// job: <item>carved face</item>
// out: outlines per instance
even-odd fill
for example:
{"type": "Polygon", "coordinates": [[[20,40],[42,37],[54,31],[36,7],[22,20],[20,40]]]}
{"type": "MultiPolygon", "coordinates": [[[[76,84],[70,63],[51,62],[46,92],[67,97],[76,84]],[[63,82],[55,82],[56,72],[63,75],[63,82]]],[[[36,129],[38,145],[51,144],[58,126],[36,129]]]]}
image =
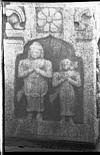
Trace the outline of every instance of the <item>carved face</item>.
{"type": "Polygon", "coordinates": [[[37,42],[35,42],[30,46],[29,55],[29,56],[35,59],[39,58],[43,58],[43,49],[41,45],[37,42]]]}
{"type": "Polygon", "coordinates": [[[60,64],[60,69],[63,70],[68,70],[70,68],[71,62],[69,59],[63,59],[60,64]]]}
{"type": "Polygon", "coordinates": [[[77,62],[73,62],[68,59],[65,59],[61,61],[60,66],[60,70],[68,70],[68,69],[72,70],[76,68],[78,68],[78,62],[76,61],[77,62]]]}

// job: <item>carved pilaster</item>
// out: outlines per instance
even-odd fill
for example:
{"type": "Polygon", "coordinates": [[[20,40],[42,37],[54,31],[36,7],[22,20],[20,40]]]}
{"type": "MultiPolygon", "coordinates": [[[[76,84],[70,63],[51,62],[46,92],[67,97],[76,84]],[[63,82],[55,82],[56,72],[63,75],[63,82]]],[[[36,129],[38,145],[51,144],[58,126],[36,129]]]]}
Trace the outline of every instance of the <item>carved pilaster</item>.
{"type": "Polygon", "coordinates": [[[96,63],[96,70],[97,84],[97,93],[96,91],[97,95],[96,93],[97,107],[97,117],[100,118],[100,40],[99,38],[98,45],[97,57],[96,60],[97,60],[96,63]]]}
{"type": "Polygon", "coordinates": [[[97,31],[95,29],[95,20],[94,15],[95,17],[95,12],[94,8],[86,7],[84,8],[75,8],[74,18],[74,22],[75,38],[75,42],[76,54],[77,56],[81,56],[83,60],[84,74],[84,122],[89,123],[90,120],[92,123],[93,117],[93,113],[96,113],[92,110],[94,110],[96,105],[95,95],[96,93],[96,74],[95,69],[96,71],[95,60],[96,56],[94,44],[95,44],[95,33],[93,32],[97,31]],[[90,102],[86,102],[89,100],[90,100],[90,102]],[[89,107],[91,108],[88,108],[89,107]],[[94,109],[93,108],[94,106],[94,109]]]}

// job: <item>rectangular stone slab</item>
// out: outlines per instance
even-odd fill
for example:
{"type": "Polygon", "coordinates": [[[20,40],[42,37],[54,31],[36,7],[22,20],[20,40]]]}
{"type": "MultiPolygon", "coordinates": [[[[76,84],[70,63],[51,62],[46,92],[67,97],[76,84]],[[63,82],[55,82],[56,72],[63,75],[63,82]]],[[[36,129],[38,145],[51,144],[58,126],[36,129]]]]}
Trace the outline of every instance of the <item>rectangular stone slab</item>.
{"type": "MultiPolygon", "coordinates": [[[[71,4],[63,3],[46,3],[14,3],[12,2],[8,4],[5,1],[4,14],[8,20],[4,22],[3,48],[4,46],[4,65],[5,87],[5,133],[6,137],[26,137],[31,138],[38,137],[57,140],[63,140],[70,141],[83,142],[96,143],[99,133],[99,120],[97,117],[96,94],[96,61],[97,45],[95,33],[96,31],[95,21],[94,17],[96,12],[96,6],[85,6],[81,7],[77,6],[71,6],[71,4]],[[38,76],[43,80],[47,79],[48,90],[47,94],[43,98],[44,109],[42,112],[43,118],[39,120],[39,115],[36,114],[40,112],[38,107],[38,111],[30,110],[33,115],[28,117],[29,112],[27,110],[27,94],[24,92],[20,101],[17,101],[17,97],[18,91],[24,89],[24,82],[25,78],[18,78],[19,67],[19,63],[24,59],[29,59],[28,54],[30,45],[35,42],[37,42],[42,46],[44,54],[44,61],[52,64],[52,75],[54,76],[61,71],[66,72],[63,70],[64,64],[60,69],[60,62],[64,63],[66,60],[70,60],[73,68],[69,67],[71,75],[68,73],[70,77],[74,80],[74,84],[65,81],[64,86],[63,84],[56,86],[56,81],[52,86],[53,78],[49,77],[44,78],[39,72],[38,76]],[[65,122],[62,118],[61,109],[65,119],[66,116],[65,122]],[[76,68],[73,64],[77,62],[76,68]],[[72,73],[74,78],[72,78],[72,73]],[[69,105],[71,108],[70,110],[69,105]]],[[[40,94],[40,99],[43,96],[40,94]]],[[[47,68],[47,65],[43,66],[47,68]]],[[[41,81],[39,84],[41,85],[41,81]]]]}

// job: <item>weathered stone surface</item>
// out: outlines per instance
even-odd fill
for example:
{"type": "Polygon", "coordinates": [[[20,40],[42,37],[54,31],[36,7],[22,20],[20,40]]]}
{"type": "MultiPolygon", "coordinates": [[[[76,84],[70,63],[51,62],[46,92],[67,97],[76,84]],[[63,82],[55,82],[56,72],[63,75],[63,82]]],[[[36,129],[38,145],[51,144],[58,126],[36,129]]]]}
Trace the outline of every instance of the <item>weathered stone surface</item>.
{"type": "MultiPolygon", "coordinates": [[[[5,22],[5,31],[6,35],[4,39],[4,52],[5,74],[5,114],[6,112],[5,122],[6,136],[15,136],[28,137],[28,136],[32,138],[40,136],[45,137],[50,137],[54,139],[62,139],[74,141],[91,142],[95,142],[98,136],[98,121],[97,117],[96,96],[96,55],[94,43],[96,45],[95,37],[94,33],[95,29],[95,23],[93,15],[95,14],[94,8],[92,9],[88,8],[84,8],[68,7],[67,4],[57,4],[25,3],[20,3],[16,4],[12,3],[5,6],[6,15],[8,15],[8,12],[6,10],[8,6],[10,12],[13,4],[17,11],[17,16],[21,16],[20,23],[18,20],[12,27],[8,21],[9,28],[5,22]],[[47,58],[50,52],[55,54],[60,51],[61,53],[61,48],[66,56],[67,50],[64,46],[61,46],[60,41],[63,40],[69,45],[70,43],[75,49],[75,57],[81,58],[83,61],[83,68],[84,74],[80,76],[82,76],[84,82],[83,89],[83,114],[84,119],[82,123],[74,124],[70,122],[63,123],[62,125],[60,121],[45,120],[41,121],[37,121],[34,119],[30,120],[26,119],[22,120],[15,118],[14,113],[15,108],[14,105],[15,71],[15,62],[18,55],[23,54],[24,49],[24,45],[29,41],[35,39],[39,39],[37,38],[42,38],[41,44],[43,42],[44,47],[52,50],[45,54],[47,58]],[[58,13],[61,7],[61,22],[60,26],[62,26],[62,31],[57,30],[54,32],[49,30],[46,33],[44,29],[41,29],[41,31],[37,30],[38,15],[36,11],[37,8],[41,10],[45,8],[53,9],[54,4],[56,9],[58,8],[58,13]],[[56,38],[61,40],[53,42],[52,38],[48,44],[48,42],[44,45],[45,40],[42,39],[47,36],[50,35],[49,34],[56,38]],[[14,26],[19,24],[19,29],[14,26]],[[18,11],[22,8],[22,12],[18,11]],[[22,20],[24,22],[21,27],[22,20]],[[24,14],[23,11],[22,7],[24,7],[24,14]],[[53,47],[51,48],[51,44],[53,47]]],[[[47,18],[47,24],[52,22],[51,16],[47,18]]],[[[54,109],[50,109],[51,113],[54,109]]],[[[52,60],[52,55],[49,59],[52,60]]],[[[68,50],[71,52],[71,48],[68,50]]],[[[56,58],[58,60],[58,54],[56,58]]],[[[14,24],[14,21],[11,22],[14,24]]]]}
{"type": "Polygon", "coordinates": [[[76,40],[85,40],[83,41],[87,40],[88,41],[93,39],[94,35],[93,30],[94,32],[94,27],[95,25],[93,17],[94,11],[93,13],[93,8],[77,8],[75,9],[74,20],[74,24],[76,35],[76,40]]]}
{"type": "Polygon", "coordinates": [[[14,131],[15,127],[16,124],[11,124],[12,128],[9,130],[9,134],[7,134],[7,136],[11,135],[11,131],[12,133],[12,137],[17,137],[15,136],[21,137],[25,137],[25,136],[29,138],[30,138],[34,137],[33,138],[37,136],[38,137],[40,136],[42,138],[46,137],[49,138],[56,140],[56,139],[58,140],[62,140],[62,139],[64,140],[77,141],[81,142],[79,141],[88,142],[93,142],[94,140],[94,131],[92,127],[91,129],[91,125],[85,124],[80,124],[82,125],[78,124],[78,125],[73,124],[65,123],[66,124],[62,126],[61,123],[57,122],[52,122],[44,121],[40,122],[34,121],[34,127],[30,126],[29,125],[27,121],[25,122],[23,122],[23,123],[17,131],[15,135],[15,133],[14,131]],[[89,134],[90,133],[92,134],[89,134]]]}
{"type": "Polygon", "coordinates": [[[97,104],[97,115],[99,119],[100,117],[100,38],[98,41],[98,48],[96,56],[96,68],[97,66],[96,70],[97,68],[96,72],[97,84],[96,94],[97,92],[96,96],[97,104]]]}

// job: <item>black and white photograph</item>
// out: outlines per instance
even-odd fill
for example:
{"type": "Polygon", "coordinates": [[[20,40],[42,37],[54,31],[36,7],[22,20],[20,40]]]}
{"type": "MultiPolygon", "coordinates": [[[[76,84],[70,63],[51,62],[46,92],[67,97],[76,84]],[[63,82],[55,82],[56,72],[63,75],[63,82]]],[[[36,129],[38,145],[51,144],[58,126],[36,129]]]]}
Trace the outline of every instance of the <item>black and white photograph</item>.
{"type": "Polygon", "coordinates": [[[53,151],[58,152],[63,151],[72,152],[78,151],[80,152],[93,151],[100,152],[100,2],[57,2],[53,3],[35,2],[0,2],[1,30],[1,59],[2,63],[3,89],[3,103],[2,107],[4,110],[3,118],[4,126],[4,133],[5,145],[4,143],[5,152],[34,152],[53,151]],[[85,145],[86,147],[80,148],[81,145],[85,145]]]}

